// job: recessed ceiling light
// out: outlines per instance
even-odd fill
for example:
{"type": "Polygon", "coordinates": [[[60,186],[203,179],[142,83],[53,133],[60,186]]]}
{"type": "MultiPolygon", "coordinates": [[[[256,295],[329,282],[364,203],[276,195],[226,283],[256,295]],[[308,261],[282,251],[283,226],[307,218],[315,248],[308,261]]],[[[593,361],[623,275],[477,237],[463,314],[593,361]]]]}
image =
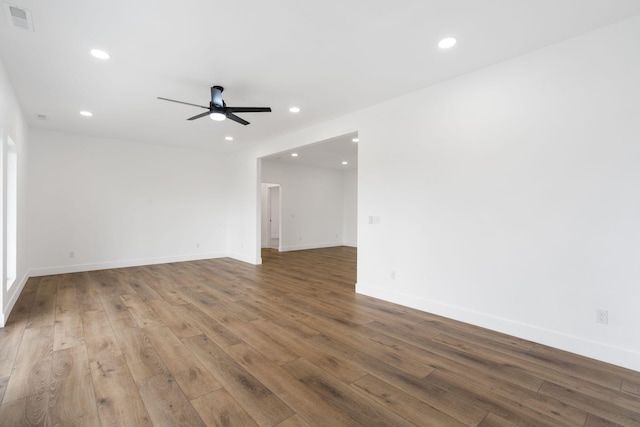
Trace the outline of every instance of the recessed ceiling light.
{"type": "Polygon", "coordinates": [[[353,137],[352,142],[356,143],[359,142],[359,138],[354,138],[353,137]]]}
{"type": "Polygon", "coordinates": [[[289,110],[291,113],[298,113],[300,112],[300,108],[298,107],[293,107],[289,108],[289,110]]]}
{"type": "Polygon", "coordinates": [[[105,60],[110,58],[110,55],[106,52],[102,50],[97,49],[93,49],[92,51],[91,49],[91,54],[96,58],[105,60]]]}
{"type": "Polygon", "coordinates": [[[456,44],[457,40],[456,39],[452,37],[448,37],[443,39],[439,41],[438,46],[442,49],[448,49],[452,47],[456,44]]]}
{"type": "Polygon", "coordinates": [[[342,165],[348,165],[348,161],[342,161],[342,165]]]}
{"type": "Polygon", "coordinates": [[[298,157],[298,154],[296,153],[292,153],[291,156],[294,157],[298,157]]]}
{"type": "Polygon", "coordinates": [[[94,114],[89,111],[83,110],[84,111],[80,111],[80,115],[84,116],[85,117],[92,117],[93,115],[94,114]]]}
{"type": "Polygon", "coordinates": [[[226,135],[225,140],[229,141],[233,141],[234,138],[231,136],[227,136],[226,135]]]}

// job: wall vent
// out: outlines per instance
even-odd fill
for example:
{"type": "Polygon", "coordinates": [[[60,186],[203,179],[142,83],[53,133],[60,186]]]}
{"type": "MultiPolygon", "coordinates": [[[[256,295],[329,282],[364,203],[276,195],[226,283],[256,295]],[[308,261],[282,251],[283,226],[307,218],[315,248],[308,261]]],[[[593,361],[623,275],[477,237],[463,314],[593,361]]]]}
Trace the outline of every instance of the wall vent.
{"type": "Polygon", "coordinates": [[[10,24],[14,26],[24,30],[33,31],[33,23],[31,14],[30,10],[19,7],[8,3],[4,3],[4,7],[10,24]]]}

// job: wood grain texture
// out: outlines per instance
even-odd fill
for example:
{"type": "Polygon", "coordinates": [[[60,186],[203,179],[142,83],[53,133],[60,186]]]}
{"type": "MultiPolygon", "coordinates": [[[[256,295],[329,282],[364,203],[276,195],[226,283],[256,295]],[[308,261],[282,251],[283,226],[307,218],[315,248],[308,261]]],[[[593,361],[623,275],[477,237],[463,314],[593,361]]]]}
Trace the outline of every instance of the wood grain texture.
{"type": "Polygon", "coordinates": [[[30,396],[46,392],[49,386],[51,369],[51,362],[53,347],[53,326],[47,326],[39,328],[31,328],[25,329],[18,353],[17,353],[15,361],[3,400],[3,403],[10,402],[30,396]]]}
{"type": "Polygon", "coordinates": [[[176,426],[193,427],[205,427],[205,424],[174,379],[170,374],[162,374],[146,379],[139,386],[140,393],[151,418],[154,426],[161,426],[172,427],[176,426]]]}
{"type": "Polygon", "coordinates": [[[585,358],[510,336],[355,294],[356,249],[340,247],[292,252],[263,251],[263,265],[256,266],[226,258],[29,278],[5,328],[0,329],[0,426],[276,426],[280,427],[339,426],[474,426],[491,427],[534,426],[640,426],[640,373],[585,358]]]}
{"type": "Polygon", "coordinates": [[[217,380],[177,338],[171,339],[172,332],[166,327],[145,330],[145,335],[149,336],[160,357],[184,392],[189,399],[193,399],[213,391],[221,387],[217,380]]]}
{"type": "Polygon", "coordinates": [[[98,412],[102,426],[153,426],[148,413],[123,357],[118,356],[111,359],[102,360],[91,363],[91,370],[98,412]]]}
{"type": "Polygon", "coordinates": [[[247,427],[258,427],[255,422],[241,407],[226,390],[220,389],[200,397],[191,402],[207,426],[224,427],[244,426],[247,427]]]}
{"type": "Polygon", "coordinates": [[[200,361],[235,398],[259,425],[273,425],[293,415],[293,411],[286,405],[270,390],[236,362],[221,348],[204,335],[184,339],[185,344],[196,356],[200,361]]]}
{"type": "Polygon", "coordinates": [[[52,425],[69,426],[88,426],[99,425],[95,396],[86,348],[82,346],[75,347],[56,351],[53,356],[52,369],[52,377],[49,402],[52,425]]]}

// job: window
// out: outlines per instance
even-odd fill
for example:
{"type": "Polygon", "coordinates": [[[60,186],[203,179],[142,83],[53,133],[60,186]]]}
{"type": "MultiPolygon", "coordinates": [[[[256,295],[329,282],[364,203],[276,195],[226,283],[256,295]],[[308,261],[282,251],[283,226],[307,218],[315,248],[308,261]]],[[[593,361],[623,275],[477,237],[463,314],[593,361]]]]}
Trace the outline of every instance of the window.
{"type": "Polygon", "coordinates": [[[6,271],[7,289],[13,285],[16,279],[17,273],[17,205],[18,201],[17,192],[18,170],[17,148],[12,139],[8,136],[7,140],[6,161],[6,225],[6,271]]]}

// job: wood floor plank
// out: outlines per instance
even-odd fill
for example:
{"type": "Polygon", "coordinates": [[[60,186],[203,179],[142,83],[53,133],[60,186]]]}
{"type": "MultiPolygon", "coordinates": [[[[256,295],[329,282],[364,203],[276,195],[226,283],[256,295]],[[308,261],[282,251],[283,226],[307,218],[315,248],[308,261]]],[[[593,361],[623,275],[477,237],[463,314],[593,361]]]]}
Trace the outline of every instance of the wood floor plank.
{"type": "Polygon", "coordinates": [[[624,380],[621,390],[624,392],[632,394],[636,396],[640,396],[640,381],[638,382],[628,380],[624,380]]]}
{"type": "Polygon", "coordinates": [[[572,389],[576,389],[587,394],[594,394],[601,399],[613,399],[626,403],[632,408],[640,407],[640,398],[626,397],[621,397],[619,393],[622,381],[615,378],[607,378],[600,375],[589,375],[584,369],[576,374],[585,374],[585,376],[574,376],[573,374],[542,366],[526,359],[510,356],[501,352],[448,336],[443,334],[435,338],[435,340],[457,348],[463,348],[470,354],[479,355],[485,360],[492,360],[500,366],[500,372],[504,372],[504,375],[519,376],[524,372],[540,380],[545,380],[572,389]],[[590,382],[595,379],[597,383],[590,382]],[[502,367],[506,365],[506,370],[502,367]]]}
{"type": "Polygon", "coordinates": [[[624,427],[623,425],[612,422],[596,416],[590,413],[583,427],[624,427]]]}
{"type": "Polygon", "coordinates": [[[220,347],[225,348],[243,342],[238,337],[217,321],[210,317],[202,311],[189,303],[184,305],[176,306],[173,308],[177,311],[188,321],[192,324],[197,325],[200,330],[209,338],[215,342],[220,347]]]}
{"type": "Polygon", "coordinates": [[[205,424],[173,378],[170,374],[161,374],[143,380],[139,387],[141,395],[154,426],[159,427],[165,426],[168,427],[180,426],[191,427],[205,427],[205,424]]]}
{"type": "Polygon", "coordinates": [[[586,418],[587,413],[561,403],[554,405],[549,408],[540,404],[540,400],[544,401],[544,397],[531,399],[532,404],[522,405],[517,396],[511,399],[502,394],[492,392],[491,386],[485,386],[478,382],[477,377],[467,378],[463,375],[453,375],[448,372],[437,370],[426,377],[423,381],[457,396],[503,418],[512,422],[522,422],[526,425],[537,426],[571,426],[582,425],[586,418]],[[554,412],[553,408],[559,408],[571,416],[563,417],[563,412],[554,412]],[[480,394],[478,390],[485,390],[480,394]],[[542,406],[542,411],[538,409],[542,406]]]}
{"type": "Polygon", "coordinates": [[[100,360],[106,360],[122,354],[109,321],[104,311],[88,311],[82,313],[82,317],[84,332],[85,344],[87,348],[90,362],[100,360]]]}
{"type": "Polygon", "coordinates": [[[221,388],[196,399],[191,402],[198,413],[207,426],[216,427],[231,427],[235,426],[252,427],[258,427],[255,422],[238,404],[226,390],[221,388]]]}
{"type": "Polygon", "coordinates": [[[49,402],[52,425],[69,426],[88,426],[99,425],[95,396],[86,348],[82,345],[54,352],[52,366],[52,377],[49,402]]]}
{"type": "Polygon", "coordinates": [[[173,340],[166,338],[173,333],[166,327],[161,328],[145,329],[144,334],[149,337],[160,357],[182,389],[187,397],[191,400],[220,388],[221,386],[217,380],[184,345],[177,337],[173,340]]]}
{"type": "Polygon", "coordinates": [[[594,360],[586,357],[553,348],[539,344],[533,344],[530,353],[533,356],[547,361],[552,364],[567,367],[578,366],[586,369],[590,371],[595,371],[602,372],[615,377],[633,381],[640,382],[640,371],[635,371],[606,363],[594,363],[594,360]]]}
{"type": "Polygon", "coordinates": [[[139,328],[129,327],[122,327],[120,328],[114,328],[114,334],[135,382],[138,383],[144,379],[150,377],[167,372],[167,368],[165,367],[148,337],[139,328]]]}
{"type": "Polygon", "coordinates": [[[141,397],[128,369],[123,355],[109,359],[92,362],[90,366],[94,386],[98,412],[102,426],[142,426],[153,426],[141,397]]]}
{"type": "Polygon", "coordinates": [[[230,357],[223,349],[219,347],[211,340],[205,336],[197,336],[184,339],[185,344],[200,361],[234,397],[241,405],[260,426],[271,426],[293,415],[293,411],[286,405],[271,391],[230,357]]]}
{"type": "Polygon", "coordinates": [[[283,366],[283,368],[317,394],[326,402],[337,408],[361,424],[367,426],[412,426],[412,424],[403,418],[379,405],[362,394],[357,392],[345,384],[303,359],[298,359],[283,366]]]}
{"type": "Polygon", "coordinates": [[[459,420],[468,425],[474,425],[478,423],[486,416],[487,410],[455,394],[434,386],[402,371],[395,367],[384,363],[359,350],[324,336],[318,336],[308,339],[320,348],[340,358],[344,358],[359,367],[405,392],[421,400],[427,404],[459,420]]]}
{"type": "Polygon", "coordinates": [[[138,426],[165,425],[266,426],[456,425],[487,426],[640,426],[640,373],[502,334],[355,293],[357,249],[343,247],[286,252],[264,249],[261,266],[224,258],[29,278],[4,328],[0,329],[0,425],[138,426]]]}
{"type": "MultiPolygon", "coordinates": [[[[578,362],[580,358],[575,355],[563,354],[561,358],[547,357],[543,354],[531,350],[536,345],[531,343],[527,346],[516,344],[503,338],[498,342],[489,335],[486,330],[479,328],[465,330],[459,327],[446,327],[446,334],[457,339],[491,351],[500,353],[516,363],[520,363],[528,369],[545,378],[557,380],[561,376],[567,384],[578,382],[587,381],[619,391],[622,380],[620,376],[603,369],[594,369],[594,366],[578,362]]],[[[554,354],[562,354],[557,350],[554,354]]]]}
{"type": "MultiPolygon", "coordinates": [[[[150,301],[150,305],[153,311],[162,319],[164,324],[179,338],[183,338],[201,334],[204,333],[196,325],[189,316],[186,315],[184,311],[178,309],[172,304],[162,299],[150,301]]],[[[183,300],[181,304],[187,304],[183,300]]]]}
{"type": "Polygon", "coordinates": [[[275,334],[267,333],[260,326],[259,320],[248,322],[235,321],[229,320],[225,326],[244,341],[257,349],[277,363],[280,364],[295,360],[299,357],[292,349],[292,347],[288,346],[282,342],[282,339],[275,334]]]}
{"type": "Polygon", "coordinates": [[[122,295],[115,286],[110,292],[102,292],[99,296],[102,306],[107,316],[112,322],[122,318],[126,318],[130,316],[129,308],[126,306],[122,299],[122,295]]]}
{"type": "Polygon", "coordinates": [[[275,427],[311,427],[311,424],[306,423],[302,418],[297,415],[295,415],[277,424],[275,427]]]}
{"type": "Polygon", "coordinates": [[[80,312],[93,311],[98,311],[103,310],[103,307],[100,298],[98,287],[92,275],[88,272],[77,273],[80,277],[79,279],[75,279],[80,283],[76,288],[76,295],[78,306],[80,312]]]}
{"type": "Polygon", "coordinates": [[[38,394],[46,392],[49,386],[51,369],[51,361],[53,349],[53,326],[45,326],[45,327],[25,329],[22,339],[5,393],[3,403],[7,403],[38,394]]]}
{"type": "Polygon", "coordinates": [[[54,345],[53,350],[56,351],[77,346],[84,344],[84,329],[80,313],[76,310],[66,310],[59,308],[56,311],[56,316],[54,334],[54,345]]]}
{"type": "Polygon", "coordinates": [[[161,318],[152,309],[150,305],[139,296],[131,295],[120,295],[123,302],[128,308],[130,313],[137,323],[139,328],[152,327],[165,326],[161,318]]]}
{"type": "Polygon", "coordinates": [[[356,388],[386,408],[400,415],[416,425],[427,426],[465,426],[465,424],[446,414],[428,405],[416,398],[370,375],[366,375],[351,385],[356,388]]]}
{"type": "Polygon", "coordinates": [[[34,395],[7,403],[3,403],[0,407],[0,421],[2,426],[47,426],[51,425],[50,415],[48,410],[49,406],[49,394],[45,391],[34,395]]]}
{"type": "Polygon", "coordinates": [[[2,403],[4,396],[8,383],[10,377],[8,376],[7,376],[3,378],[0,378],[0,404],[2,403]]]}
{"type": "Polygon", "coordinates": [[[538,392],[544,395],[555,398],[567,404],[599,417],[605,420],[623,425],[635,426],[634,425],[640,426],[640,405],[634,409],[629,409],[616,405],[594,399],[577,391],[568,389],[549,382],[545,382],[538,392]]]}
{"type": "Polygon", "coordinates": [[[302,418],[312,425],[317,426],[351,426],[360,425],[355,420],[339,411],[334,406],[322,399],[315,393],[287,371],[265,356],[244,342],[228,349],[230,355],[239,363],[273,392],[302,418]]]}
{"type": "Polygon", "coordinates": [[[513,423],[498,416],[494,414],[489,413],[482,421],[477,427],[515,427],[519,425],[517,424],[513,423]]]}
{"type": "Polygon", "coordinates": [[[132,269],[132,273],[119,275],[121,280],[122,280],[135,290],[136,294],[142,301],[146,302],[162,299],[162,297],[150,286],[146,283],[155,283],[155,276],[149,273],[148,268],[137,267],[132,269]]]}
{"type": "Polygon", "coordinates": [[[53,326],[55,319],[56,293],[58,277],[56,276],[47,276],[40,281],[38,287],[34,304],[31,310],[27,328],[39,328],[45,326],[53,326]]]}
{"type": "Polygon", "coordinates": [[[262,318],[271,322],[295,336],[305,339],[318,334],[318,331],[303,324],[299,319],[303,317],[309,318],[304,314],[284,306],[274,307],[273,301],[268,298],[255,297],[251,300],[243,300],[235,303],[248,311],[252,311],[256,313],[262,318]]]}
{"type": "Polygon", "coordinates": [[[7,324],[4,328],[0,328],[0,378],[9,377],[21,342],[23,338],[23,334],[27,323],[28,315],[14,316],[12,315],[11,322],[7,324]]]}

